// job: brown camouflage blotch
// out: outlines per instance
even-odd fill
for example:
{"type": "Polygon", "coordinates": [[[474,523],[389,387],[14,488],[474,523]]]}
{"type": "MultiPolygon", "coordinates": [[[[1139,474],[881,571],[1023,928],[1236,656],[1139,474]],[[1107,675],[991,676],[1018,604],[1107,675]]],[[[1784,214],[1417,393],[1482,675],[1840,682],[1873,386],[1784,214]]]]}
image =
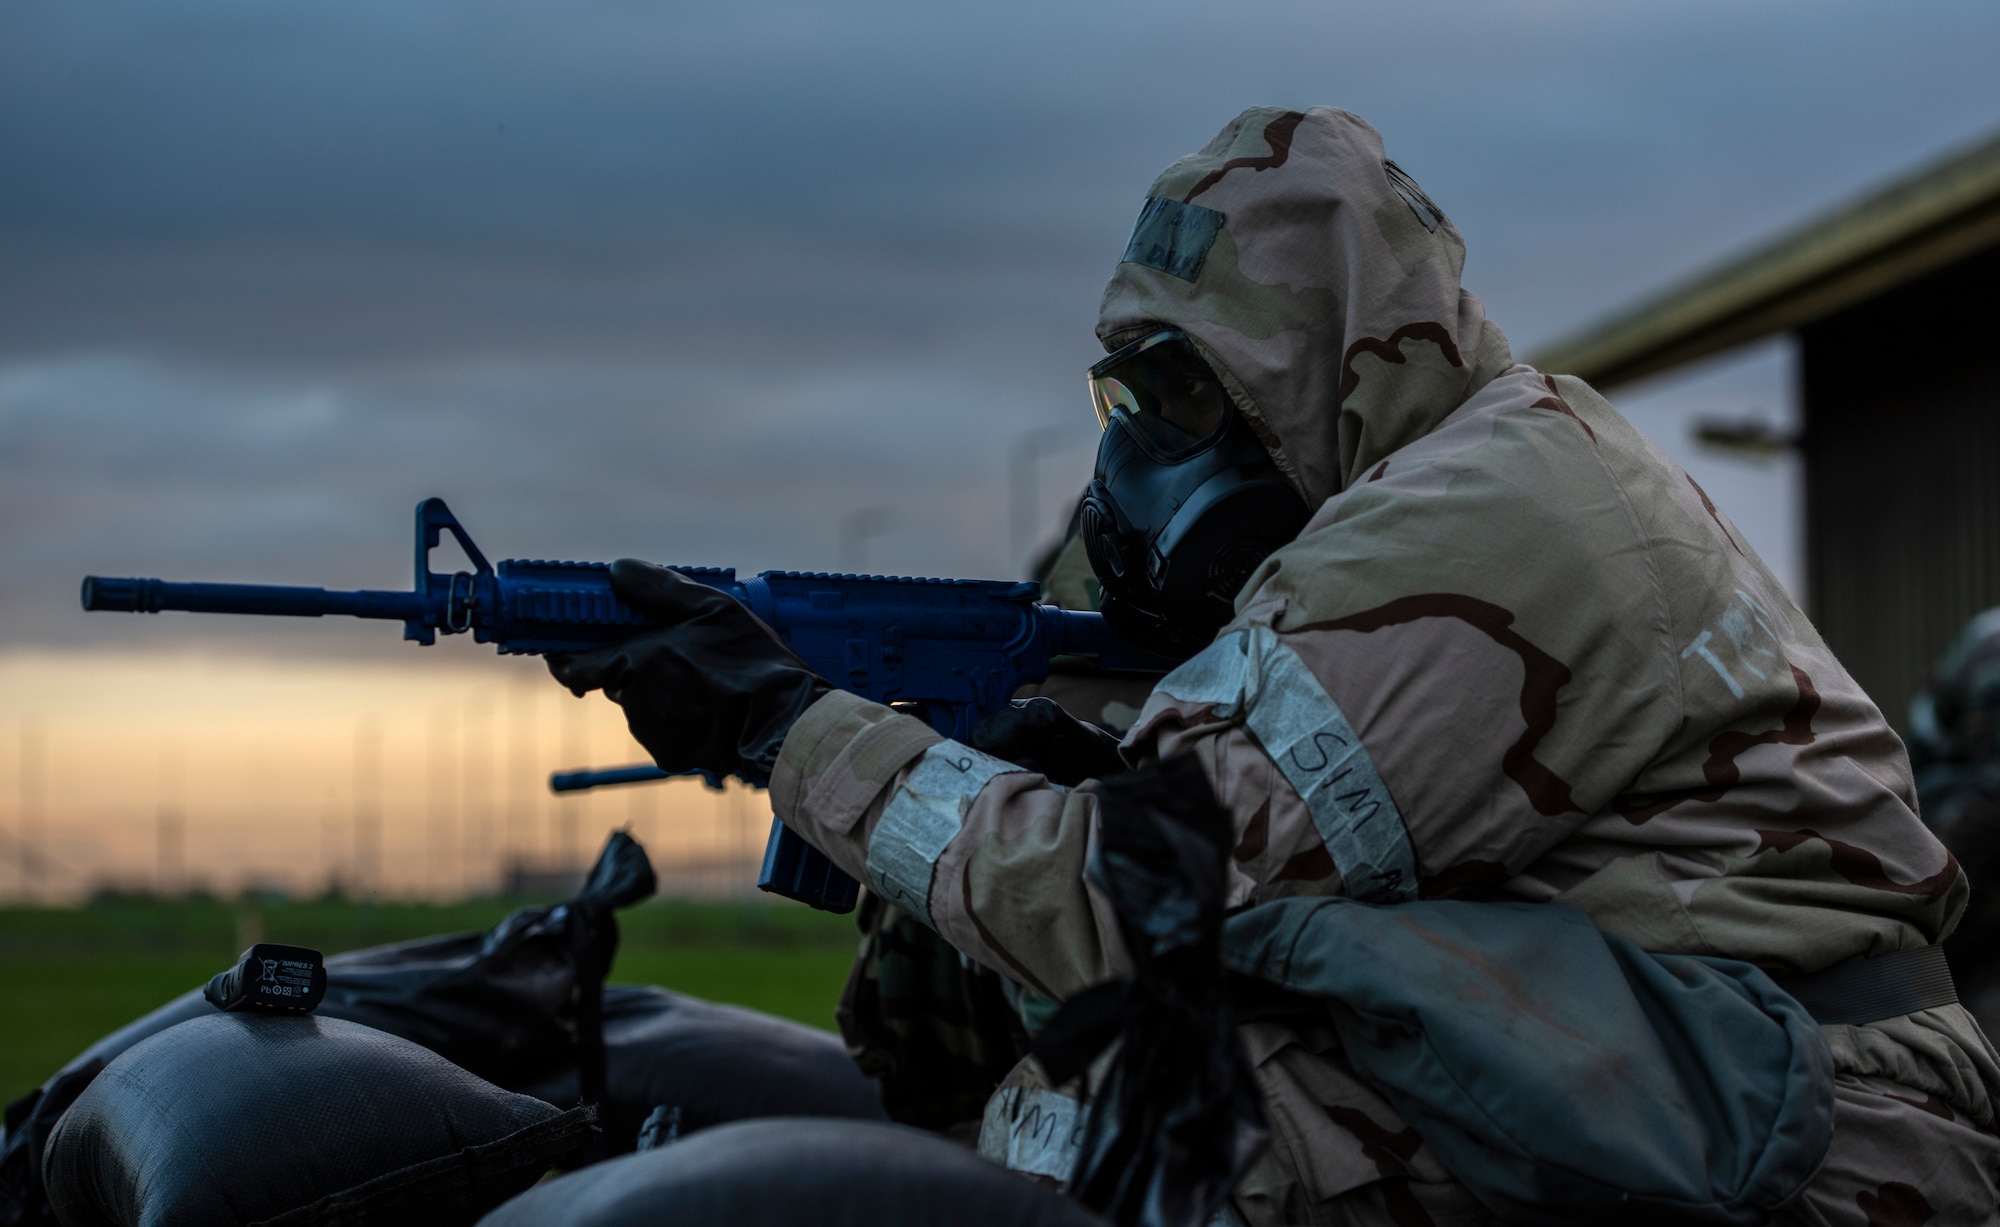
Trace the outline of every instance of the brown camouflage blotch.
{"type": "Polygon", "coordinates": [[[1407,1162],[1421,1147],[1423,1141],[1413,1126],[1394,1131],[1380,1124],[1358,1109],[1340,1105],[1326,1105],[1325,1111],[1334,1123],[1354,1136],[1361,1144],[1364,1156],[1374,1162],[1382,1176],[1407,1176],[1412,1172],[1407,1162]]]}
{"type": "Polygon", "coordinates": [[[1321,881],[1334,877],[1338,871],[1332,856],[1324,846],[1316,843],[1311,847],[1293,856],[1272,876],[1271,881],[1321,881]]]}
{"type": "Polygon", "coordinates": [[[1689,789],[1643,797],[1635,795],[1614,800],[1613,810],[1636,827],[1685,802],[1715,803],[1740,782],[1741,772],[1736,760],[1751,748],[1765,744],[1810,745],[1816,739],[1810,723],[1821,707],[1821,697],[1808,676],[1794,664],[1791,669],[1799,697],[1777,729],[1754,735],[1732,730],[1712,738],[1702,770],[1711,787],[1703,789],[1689,789]]]}
{"type": "Polygon", "coordinates": [[[1194,198],[1210,189],[1232,170],[1247,169],[1257,172],[1280,168],[1288,160],[1295,132],[1306,117],[1303,112],[1289,111],[1268,122],[1261,133],[1272,151],[1270,155],[1233,158],[1201,179],[1183,198],[1183,203],[1193,202],[1194,198]]]}
{"type": "Polygon", "coordinates": [[[1441,324],[1429,320],[1404,325],[1394,330],[1387,339],[1368,336],[1357,338],[1344,353],[1338,396],[1344,402],[1359,385],[1361,376],[1354,368],[1354,360],[1364,352],[1372,354],[1388,364],[1403,366],[1407,360],[1401,351],[1401,343],[1407,339],[1430,341],[1435,344],[1451,366],[1462,368],[1464,364],[1461,352],[1452,334],[1441,324]]]}
{"type": "Polygon", "coordinates": [[[1703,775],[1717,791],[1708,801],[1716,800],[1741,779],[1736,759],[1755,746],[1770,744],[1801,746],[1810,745],[1816,739],[1810,724],[1821,706],[1821,697],[1808,676],[1794,664],[1791,668],[1799,698],[1778,729],[1755,735],[1734,731],[1722,733],[1710,741],[1710,754],[1703,766],[1703,775]]]}
{"type": "Polygon", "coordinates": [[[1689,485],[1694,490],[1707,514],[1721,532],[1724,538],[1740,556],[1744,553],[1722,520],[1716,507],[1703,488],[1689,475],[1682,473],[1689,485]]]}
{"type": "Polygon", "coordinates": [[[1423,1206],[1410,1186],[1408,1161],[1423,1144],[1414,1127],[1393,1131],[1379,1124],[1360,1110],[1342,1105],[1327,1105],[1325,1111],[1333,1123],[1353,1135],[1361,1144],[1364,1156],[1376,1164],[1384,1179],[1373,1188],[1381,1195],[1384,1209],[1395,1227],[1436,1227],[1434,1219],[1423,1206]]]}
{"type": "Polygon", "coordinates": [[[1463,594],[1427,593],[1400,598],[1352,616],[1300,626],[1297,632],[1347,630],[1365,633],[1429,617],[1450,618],[1465,622],[1520,658],[1525,669],[1519,703],[1526,730],[1502,757],[1502,771],[1520,787],[1538,812],[1548,817],[1583,810],[1573,802],[1569,784],[1534,756],[1534,750],[1557,722],[1559,692],[1573,678],[1570,669],[1512,629],[1514,614],[1499,606],[1463,594]]]}
{"type": "Polygon", "coordinates": [[[1266,798],[1248,821],[1233,853],[1234,858],[1239,864],[1251,862],[1264,852],[1268,846],[1270,819],[1270,800],[1266,798]]]}
{"type": "Polygon", "coordinates": [[[1574,412],[1573,408],[1564,400],[1553,378],[1544,374],[1543,378],[1550,391],[1550,396],[1532,402],[1529,408],[1549,409],[1567,416],[1583,428],[1594,444],[1597,440],[1596,432],[1574,412]]]}
{"type": "Polygon", "coordinates": [[[1720,794],[1708,789],[1690,789],[1658,794],[1622,796],[1614,800],[1612,809],[1633,826],[1640,826],[1670,809],[1687,801],[1710,803],[1720,799],[1720,794]]]}
{"type": "Polygon", "coordinates": [[[1028,968],[1013,956],[1002,941],[985,925],[973,906],[974,890],[971,876],[974,862],[967,859],[961,874],[961,905],[963,913],[985,946],[1006,965],[1007,969],[1018,981],[1046,997],[1059,1000],[1061,996],[1050,989],[1028,968]]]}
{"type": "Polygon", "coordinates": [[[1947,853],[1945,864],[1937,873],[1913,883],[1898,883],[1890,878],[1877,855],[1855,845],[1826,837],[1813,830],[1783,831],[1757,829],[1759,841],[1757,854],[1769,850],[1788,852],[1811,840],[1818,840],[1829,847],[1831,854],[1830,867],[1851,885],[1920,898],[1932,903],[1942,897],[1959,876],[1960,868],[1954,857],[1947,853]]]}

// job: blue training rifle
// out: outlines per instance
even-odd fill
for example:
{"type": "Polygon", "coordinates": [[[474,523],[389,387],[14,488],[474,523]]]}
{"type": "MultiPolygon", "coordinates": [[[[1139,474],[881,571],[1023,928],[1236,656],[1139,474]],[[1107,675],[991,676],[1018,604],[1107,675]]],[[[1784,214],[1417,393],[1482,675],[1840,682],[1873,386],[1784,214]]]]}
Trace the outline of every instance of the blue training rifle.
{"type": "MultiPolygon", "coordinates": [[[[829,684],[878,702],[913,701],[937,732],[963,742],[981,718],[1006,704],[1019,687],[1046,679],[1053,656],[1092,658],[1104,670],[1160,673],[1175,663],[1131,646],[1112,634],[1100,615],[1040,604],[1038,584],[1024,582],[890,577],[771,571],[740,580],[732,568],[674,567],[679,574],[734,596],[768,625],[829,684]]],[[[404,638],[429,646],[439,634],[467,632],[506,655],[575,652],[623,641],[655,625],[615,597],[607,564],[527,560],[488,562],[442,499],[429,498],[416,507],[415,587],[412,591],[341,591],[304,587],[85,577],[81,593],[83,609],[154,613],[165,610],[303,617],[338,615],[404,622],[404,638]],[[446,575],[430,571],[430,553],[449,531],[475,568],[446,575]]],[[[851,911],[859,884],[775,818],[758,883],[759,888],[829,911],[851,911]]],[[[634,778],[664,778],[658,768],[630,768],[609,774],[634,778]]]]}

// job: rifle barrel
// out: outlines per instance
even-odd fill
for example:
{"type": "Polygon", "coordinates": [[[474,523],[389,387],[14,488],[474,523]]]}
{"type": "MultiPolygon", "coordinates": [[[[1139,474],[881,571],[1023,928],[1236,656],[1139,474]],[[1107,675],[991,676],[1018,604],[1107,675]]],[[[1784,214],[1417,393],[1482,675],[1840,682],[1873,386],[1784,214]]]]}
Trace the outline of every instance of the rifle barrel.
{"type": "Polygon", "coordinates": [[[423,619],[424,599],[416,592],[346,591],[309,587],[164,581],[157,579],[88,576],[82,581],[81,602],[84,610],[156,613],[163,610],[305,617],[340,615],[363,618],[408,621],[423,619]]]}
{"type": "Polygon", "coordinates": [[[669,773],[649,764],[645,765],[599,770],[582,769],[574,771],[553,773],[550,778],[551,792],[562,793],[588,790],[596,787],[643,782],[673,778],[669,773]]]}

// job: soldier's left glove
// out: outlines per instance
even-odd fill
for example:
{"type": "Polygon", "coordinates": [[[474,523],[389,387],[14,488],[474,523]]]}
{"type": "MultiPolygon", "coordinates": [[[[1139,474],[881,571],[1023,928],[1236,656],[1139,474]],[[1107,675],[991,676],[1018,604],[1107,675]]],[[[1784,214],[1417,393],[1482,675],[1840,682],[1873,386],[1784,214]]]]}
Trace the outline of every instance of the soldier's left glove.
{"type": "Polygon", "coordinates": [[[1071,787],[1086,780],[1124,772],[1128,768],[1118,750],[1119,738],[1093,724],[1078,719],[1048,697],[1014,701],[983,719],[972,731],[968,740],[973,748],[1038,773],[1057,784],[1071,787]]]}
{"type": "Polygon", "coordinates": [[[808,707],[832,689],[744,606],[724,593],[649,563],[624,558],[610,565],[611,585],[620,599],[661,626],[622,643],[579,653],[550,655],[547,665],[556,680],[579,696],[598,689],[623,708],[630,731],[664,771],[736,775],[754,784],[767,784],[787,732],[808,707]]]}

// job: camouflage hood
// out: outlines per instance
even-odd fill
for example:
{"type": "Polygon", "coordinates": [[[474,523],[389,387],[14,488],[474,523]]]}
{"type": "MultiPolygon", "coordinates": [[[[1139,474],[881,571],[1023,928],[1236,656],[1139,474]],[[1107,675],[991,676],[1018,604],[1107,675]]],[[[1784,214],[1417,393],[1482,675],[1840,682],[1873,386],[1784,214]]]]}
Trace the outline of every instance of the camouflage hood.
{"type": "Polygon", "coordinates": [[[1302,112],[1266,107],[1242,112],[1199,152],[1174,162],[1153,184],[1130,243],[1103,297],[1097,334],[1110,350],[1157,324],[1178,325],[1204,348],[1275,460],[1313,506],[1355,483],[1371,466],[1429,431],[1512,362],[1506,340],[1460,283],[1465,244],[1452,223],[1385,154],[1379,133],[1355,115],[1328,107],[1302,112]]]}

